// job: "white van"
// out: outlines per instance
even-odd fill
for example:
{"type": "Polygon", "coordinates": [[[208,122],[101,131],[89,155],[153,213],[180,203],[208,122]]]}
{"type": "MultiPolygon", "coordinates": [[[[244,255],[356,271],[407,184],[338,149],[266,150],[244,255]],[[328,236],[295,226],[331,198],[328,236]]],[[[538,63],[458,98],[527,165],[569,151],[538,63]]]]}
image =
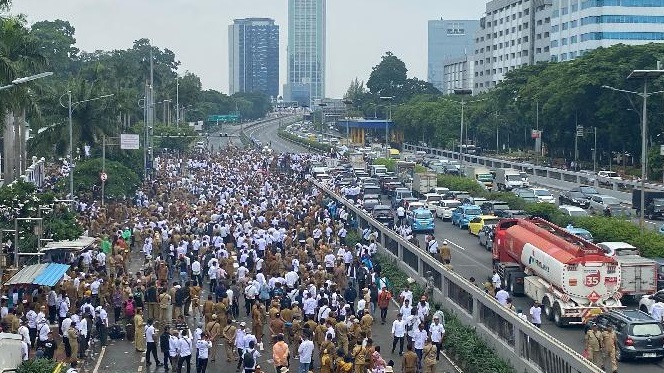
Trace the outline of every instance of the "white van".
{"type": "Polygon", "coordinates": [[[376,177],[383,176],[387,174],[387,167],[383,165],[371,165],[371,176],[376,177]]]}

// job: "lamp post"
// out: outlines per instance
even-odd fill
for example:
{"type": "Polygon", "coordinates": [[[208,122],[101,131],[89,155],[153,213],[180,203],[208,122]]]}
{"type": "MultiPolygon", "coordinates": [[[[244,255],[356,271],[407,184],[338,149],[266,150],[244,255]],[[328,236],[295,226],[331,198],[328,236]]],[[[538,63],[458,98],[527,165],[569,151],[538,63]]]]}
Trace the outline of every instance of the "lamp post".
{"type": "Polygon", "coordinates": [[[324,109],[327,105],[328,104],[321,101],[321,102],[317,103],[321,110],[321,121],[320,134],[322,135],[324,130],[325,122],[325,113],[324,109]]]}
{"type": "Polygon", "coordinates": [[[353,103],[353,101],[348,99],[345,99],[341,102],[346,105],[346,139],[347,145],[350,145],[349,137],[349,108],[353,103]]]}
{"type": "Polygon", "coordinates": [[[465,98],[468,95],[472,95],[472,90],[470,89],[454,88],[454,95],[461,95],[461,118],[460,141],[460,150],[459,154],[460,164],[460,172],[463,172],[463,168],[464,158],[463,154],[464,146],[464,112],[466,103],[465,98]]]}
{"type": "Polygon", "coordinates": [[[79,104],[98,100],[114,96],[114,94],[110,94],[88,99],[75,102],[72,102],[72,95],[71,90],[68,90],[66,94],[68,97],[68,106],[65,106],[62,102],[62,95],[60,98],[60,105],[63,107],[68,107],[68,120],[69,142],[69,150],[68,155],[70,164],[69,167],[69,186],[70,198],[73,199],[74,198],[73,187],[74,183],[73,182],[74,165],[73,156],[73,129],[72,116],[73,106],[79,104]]]}
{"type": "Polygon", "coordinates": [[[643,100],[641,124],[641,179],[640,204],[639,225],[642,232],[645,227],[644,223],[645,187],[645,181],[647,174],[646,166],[647,154],[647,98],[653,95],[664,92],[664,91],[648,92],[648,82],[651,80],[655,80],[664,74],[664,70],[659,69],[659,61],[657,70],[633,70],[626,79],[631,80],[643,80],[643,92],[630,91],[619,89],[609,86],[604,85],[602,88],[609,89],[614,91],[621,92],[628,94],[634,94],[640,96],[643,100]]]}
{"type": "Polygon", "coordinates": [[[392,116],[391,106],[392,108],[392,102],[394,98],[394,96],[381,96],[380,99],[386,101],[388,101],[388,117],[385,123],[385,144],[386,158],[388,159],[390,158],[389,145],[389,123],[391,123],[392,119],[391,114],[392,116]]]}

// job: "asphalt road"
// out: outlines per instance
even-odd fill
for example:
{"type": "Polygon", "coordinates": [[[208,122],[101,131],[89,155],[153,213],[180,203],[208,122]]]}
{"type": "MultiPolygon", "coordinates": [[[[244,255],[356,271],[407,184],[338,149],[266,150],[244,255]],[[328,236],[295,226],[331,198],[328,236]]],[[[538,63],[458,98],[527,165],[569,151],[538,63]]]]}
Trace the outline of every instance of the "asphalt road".
{"type": "Polygon", "coordinates": [[[303,153],[308,152],[308,149],[297,144],[281,139],[278,135],[278,125],[274,122],[268,122],[263,124],[258,125],[247,130],[245,132],[248,136],[260,140],[262,144],[267,145],[271,144],[271,148],[278,153],[303,153]]]}

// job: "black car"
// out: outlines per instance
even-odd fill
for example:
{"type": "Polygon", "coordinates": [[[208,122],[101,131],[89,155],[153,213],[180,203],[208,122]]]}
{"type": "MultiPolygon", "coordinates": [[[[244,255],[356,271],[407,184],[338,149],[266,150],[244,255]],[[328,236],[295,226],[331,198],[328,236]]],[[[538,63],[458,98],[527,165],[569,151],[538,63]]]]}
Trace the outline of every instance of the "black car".
{"type": "Polygon", "coordinates": [[[494,212],[495,216],[503,218],[526,218],[529,216],[528,215],[525,211],[521,210],[498,210],[494,212]]]}
{"type": "Polygon", "coordinates": [[[570,192],[579,192],[584,195],[586,199],[590,199],[593,195],[598,195],[599,193],[596,188],[586,185],[581,185],[579,186],[571,189],[570,192]]]}
{"type": "Polygon", "coordinates": [[[609,325],[613,327],[617,337],[616,354],[617,360],[622,361],[637,359],[649,359],[662,360],[664,357],[664,325],[656,320],[646,313],[639,310],[625,310],[617,311],[613,310],[594,317],[588,322],[585,327],[586,332],[593,324],[597,324],[600,330],[605,330],[609,325]]]}
{"type": "Polygon", "coordinates": [[[646,204],[645,211],[645,215],[648,219],[652,220],[655,218],[660,218],[664,217],[664,198],[654,198],[650,203],[646,204]]]}
{"type": "Polygon", "coordinates": [[[589,198],[585,194],[580,191],[576,191],[572,190],[572,191],[561,192],[559,196],[559,205],[570,205],[577,206],[582,208],[587,209],[589,205],[589,198]]]}
{"type": "Polygon", "coordinates": [[[391,227],[394,223],[394,216],[391,207],[387,205],[379,205],[381,204],[373,206],[371,213],[372,217],[381,223],[389,227],[391,227]]]}
{"type": "Polygon", "coordinates": [[[482,211],[482,214],[487,215],[495,215],[496,211],[501,210],[509,210],[510,207],[509,207],[508,203],[503,201],[492,200],[490,201],[486,201],[482,203],[481,203],[480,207],[482,211]]]}

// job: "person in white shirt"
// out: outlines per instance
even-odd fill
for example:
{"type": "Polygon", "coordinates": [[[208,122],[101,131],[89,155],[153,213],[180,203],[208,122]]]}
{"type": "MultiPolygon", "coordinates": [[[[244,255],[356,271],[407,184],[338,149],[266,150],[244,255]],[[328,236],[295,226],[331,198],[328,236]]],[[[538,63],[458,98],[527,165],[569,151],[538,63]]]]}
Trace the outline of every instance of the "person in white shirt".
{"type": "Polygon", "coordinates": [[[159,360],[157,350],[157,346],[155,338],[156,331],[153,325],[153,319],[148,319],[146,324],[144,328],[146,344],[147,345],[146,354],[146,365],[151,365],[151,352],[158,367],[163,365],[159,360]]]}
{"type": "Polygon", "coordinates": [[[21,321],[21,325],[18,329],[18,334],[22,336],[24,341],[27,343],[29,343],[30,339],[29,329],[24,321],[21,321]]]}
{"type": "Polygon", "coordinates": [[[290,270],[292,271],[287,272],[285,276],[286,284],[289,288],[295,288],[298,280],[299,280],[299,276],[296,271],[290,270]]]}
{"type": "Polygon", "coordinates": [[[436,315],[433,316],[433,322],[430,326],[431,339],[433,344],[437,347],[436,360],[439,361],[440,352],[442,348],[442,341],[444,337],[445,331],[443,324],[440,322],[440,318],[436,315]]]}
{"type": "Polygon", "coordinates": [[[541,328],[541,324],[542,322],[541,317],[541,313],[542,311],[540,306],[538,302],[536,301],[535,301],[530,309],[531,322],[536,326],[536,327],[541,328]]]}
{"type": "Polygon", "coordinates": [[[198,352],[197,365],[197,373],[206,373],[207,366],[208,362],[209,351],[212,346],[212,342],[211,342],[207,333],[202,334],[202,339],[197,340],[196,347],[198,352]]]}
{"type": "Polygon", "coordinates": [[[29,337],[28,341],[30,342],[32,349],[34,346],[37,334],[37,314],[34,310],[33,307],[35,306],[31,306],[30,310],[26,313],[27,322],[27,326],[29,330],[29,337]]]}
{"type": "Polygon", "coordinates": [[[179,363],[177,371],[182,373],[182,367],[185,363],[187,368],[187,373],[191,373],[191,358],[193,346],[192,345],[192,340],[188,333],[185,331],[182,336],[178,341],[179,359],[179,363]]]}
{"type": "Polygon", "coordinates": [[[178,331],[174,329],[169,337],[168,349],[169,351],[169,358],[171,363],[171,367],[175,370],[178,365],[179,344],[178,331]]]}
{"type": "Polygon", "coordinates": [[[421,372],[422,366],[422,361],[423,349],[427,339],[427,332],[424,328],[424,324],[420,323],[417,330],[413,333],[412,337],[413,347],[418,357],[418,368],[421,372]]]}
{"type": "Polygon", "coordinates": [[[50,328],[48,324],[46,319],[41,319],[38,325],[37,331],[38,329],[38,334],[37,347],[43,346],[44,344],[48,339],[48,333],[50,332],[50,328]]]}
{"type": "Polygon", "coordinates": [[[501,283],[502,283],[500,275],[494,269],[491,279],[492,285],[493,283],[494,288],[498,288],[501,287],[501,283]]]}
{"type": "Polygon", "coordinates": [[[497,300],[501,305],[506,306],[507,306],[507,302],[509,297],[509,293],[505,290],[501,288],[497,291],[495,296],[497,300]]]}
{"type": "Polygon", "coordinates": [[[215,261],[211,261],[211,266],[210,264],[208,272],[208,276],[210,279],[210,287],[209,292],[213,294],[217,284],[217,272],[218,274],[217,268],[217,264],[216,259],[215,261]]]}
{"type": "Polygon", "coordinates": [[[21,356],[23,361],[25,361],[29,360],[29,352],[28,343],[29,337],[27,337],[21,334],[22,339],[21,342],[21,356]]]}
{"type": "Polygon", "coordinates": [[[405,303],[405,299],[406,301],[407,299],[412,306],[413,298],[413,294],[409,287],[406,287],[400,294],[401,301],[405,303]]]}
{"type": "Polygon", "coordinates": [[[198,285],[202,284],[201,268],[201,264],[198,259],[195,259],[191,264],[191,269],[192,279],[196,281],[198,285]]]}
{"type": "Polygon", "coordinates": [[[399,353],[400,357],[403,353],[404,341],[406,330],[406,323],[403,319],[403,314],[399,313],[396,320],[394,320],[392,324],[391,333],[393,337],[392,348],[391,352],[394,354],[395,349],[398,341],[399,343],[399,349],[400,347],[399,353]]]}
{"type": "Polygon", "coordinates": [[[314,345],[308,332],[304,332],[302,337],[303,339],[298,349],[299,360],[300,364],[299,368],[299,372],[308,372],[310,369],[314,349],[314,345]]]}

